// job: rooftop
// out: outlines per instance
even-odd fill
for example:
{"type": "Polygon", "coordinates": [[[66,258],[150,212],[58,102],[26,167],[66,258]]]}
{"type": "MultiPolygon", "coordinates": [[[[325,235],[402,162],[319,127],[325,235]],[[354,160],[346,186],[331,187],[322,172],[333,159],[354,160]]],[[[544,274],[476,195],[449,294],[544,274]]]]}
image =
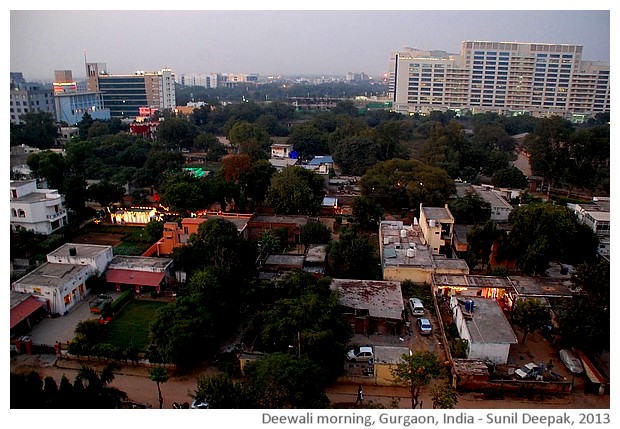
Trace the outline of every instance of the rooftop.
{"type": "Polygon", "coordinates": [[[333,163],[333,159],[332,156],[316,156],[307,164],[310,165],[320,165],[324,163],[333,163]]]}
{"type": "Polygon", "coordinates": [[[421,207],[425,215],[427,220],[436,220],[443,223],[449,223],[454,221],[453,217],[447,208],[443,207],[421,207]]]}
{"type": "Polygon", "coordinates": [[[498,195],[494,190],[487,186],[474,185],[472,187],[475,191],[478,196],[491,205],[491,207],[501,207],[512,210],[512,206],[503,198],[498,195]]]}
{"type": "Polygon", "coordinates": [[[388,281],[358,280],[344,279],[332,279],[331,289],[340,292],[342,295],[341,301],[344,306],[356,309],[365,309],[369,311],[369,316],[378,318],[401,319],[404,306],[400,282],[388,281]]]}
{"type": "Polygon", "coordinates": [[[308,221],[308,216],[302,215],[254,215],[247,223],[271,223],[292,224],[296,224],[297,226],[301,226],[305,225],[308,221]]]}
{"type": "Polygon", "coordinates": [[[322,244],[320,245],[310,245],[306,253],[305,262],[308,264],[324,264],[326,260],[327,255],[327,251],[328,245],[326,244],[322,244]]]}
{"type": "Polygon", "coordinates": [[[408,347],[385,346],[380,346],[376,345],[378,346],[374,346],[374,359],[375,363],[394,364],[399,364],[402,360],[402,355],[408,355],[412,352],[408,347]]]}
{"type": "Polygon", "coordinates": [[[512,288],[512,284],[509,279],[502,277],[474,275],[462,275],[440,274],[432,274],[432,280],[433,284],[438,287],[444,286],[455,287],[472,287],[495,288],[503,288],[505,289],[512,288]]]}
{"type": "Polygon", "coordinates": [[[134,256],[119,255],[114,257],[108,266],[108,269],[126,269],[140,271],[154,271],[159,272],[165,270],[174,261],[169,258],[134,256]]]}
{"type": "Polygon", "coordinates": [[[85,244],[75,243],[66,243],[48,254],[48,257],[56,258],[71,257],[89,259],[94,259],[99,255],[112,249],[112,246],[106,245],[85,244]],[[75,255],[70,254],[71,249],[75,249],[75,255]]]}
{"type": "Polygon", "coordinates": [[[270,265],[274,265],[295,267],[302,268],[305,256],[302,254],[269,254],[266,259],[264,263],[265,266],[270,265]]]}
{"type": "MultiPolygon", "coordinates": [[[[496,300],[493,299],[468,297],[467,299],[474,302],[474,310],[470,313],[472,317],[465,319],[472,343],[503,343],[518,344],[517,338],[510,324],[505,316],[496,300]]],[[[459,303],[460,308],[464,313],[464,306],[459,303]]]]}
{"type": "Polygon", "coordinates": [[[570,279],[564,278],[543,277],[539,276],[535,277],[521,276],[510,276],[509,279],[513,286],[516,293],[521,296],[542,297],[552,298],[555,297],[572,297],[573,293],[570,286],[572,285],[570,279]]]}
{"type": "Polygon", "coordinates": [[[14,284],[26,285],[40,287],[48,287],[53,288],[61,286],[65,284],[70,280],[75,278],[81,273],[83,273],[83,278],[87,278],[87,273],[90,269],[89,267],[82,265],[44,262],[45,263],[23,277],[14,282],[14,284]]]}

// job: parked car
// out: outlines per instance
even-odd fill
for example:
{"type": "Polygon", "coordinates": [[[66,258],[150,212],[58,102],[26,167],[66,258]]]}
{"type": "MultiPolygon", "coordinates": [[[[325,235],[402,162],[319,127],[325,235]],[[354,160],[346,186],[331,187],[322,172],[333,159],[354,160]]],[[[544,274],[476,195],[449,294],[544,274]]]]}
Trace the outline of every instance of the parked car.
{"type": "Polygon", "coordinates": [[[372,360],[374,356],[373,352],[372,347],[368,346],[363,346],[361,347],[357,347],[348,351],[347,356],[347,360],[354,362],[359,362],[368,361],[372,360]]]}
{"type": "Polygon", "coordinates": [[[432,332],[432,326],[430,320],[426,318],[420,318],[416,321],[420,334],[425,335],[430,335],[432,332]]]}
{"type": "Polygon", "coordinates": [[[191,409],[208,409],[209,407],[209,405],[207,401],[193,400],[190,406],[191,409]]]}
{"type": "Polygon", "coordinates": [[[409,299],[409,305],[413,316],[418,317],[424,316],[424,307],[422,302],[419,298],[413,297],[409,299]]]}
{"type": "Polygon", "coordinates": [[[577,355],[572,350],[566,349],[560,349],[559,354],[560,358],[572,374],[579,374],[583,372],[583,366],[581,361],[577,355]]]}

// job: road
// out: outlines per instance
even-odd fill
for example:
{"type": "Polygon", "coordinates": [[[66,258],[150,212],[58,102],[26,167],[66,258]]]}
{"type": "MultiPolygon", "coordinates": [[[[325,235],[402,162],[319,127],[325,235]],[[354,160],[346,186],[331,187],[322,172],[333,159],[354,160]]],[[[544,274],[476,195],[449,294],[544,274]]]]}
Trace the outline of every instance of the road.
{"type": "MultiPolygon", "coordinates": [[[[577,392],[570,395],[530,399],[524,398],[515,398],[499,400],[482,399],[481,394],[471,393],[462,393],[455,409],[610,409],[610,395],[601,396],[589,395],[577,392]]],[[[129,398],[134,402],[151,404],[154,409],[158,407],[157,385],[148,379],[148,369],[140,367],[129,366],[122,367],[111,384],[128,394],[129,398]]],[[[62,359],[47,355],[42,357],[26,355],[20,355],[11,359],[11,371],[23,371],[36,370],[43,377],[52,376],[58,383],[63,375],[73,382],[81,362],[62,359]]],[[[197,378],[201,375],[208,376],[217,373],[216,369],[208,367],[182,374],[174,373],[167,382],[161,385],[164,401],[163,408],[171,409],[173,402],[191,402],[191,395],[197,387],[197,378]]],[[[395,398],[399,408],[406,409],[411,407],[411,399],[406,388],[364,385],[364,399],[366,403],[381,404],[388,408],[395,398]]],[[[333,405],[342,408],[356,408],[357,384],[347,383],[338,383],[327,388],[326,392],[333,405]]],[[[433,406],[427,392],[423,392],[421,399],[424,408],[429,410],[433,406]]],[[[102,364],[90,365],[98,369],[103,368],[102,364]]]]}

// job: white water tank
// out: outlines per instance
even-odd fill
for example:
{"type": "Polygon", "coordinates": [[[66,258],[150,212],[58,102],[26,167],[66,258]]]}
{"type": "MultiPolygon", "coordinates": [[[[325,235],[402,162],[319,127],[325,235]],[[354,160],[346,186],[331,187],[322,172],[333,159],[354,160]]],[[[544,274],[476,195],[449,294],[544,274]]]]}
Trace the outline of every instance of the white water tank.
{"type": "Polygon", "coordinates": [[[429,221],[429,226],[433,228],[436,227],[436,220],[432,219],[430,220],[429,221]]]}
{"type": "Polygon", "coordinates": [[[408,248],[406,254],[407,257],[409,258],[413,258],[415,256],[416,250],[413,248],[408,248]]]}
{"type": "Polygon", "coordinates": [[[402,238],[406,238],[407,236],[407,231],[405,229],[401,229],[400,232],[400,237],[402,238]]]}

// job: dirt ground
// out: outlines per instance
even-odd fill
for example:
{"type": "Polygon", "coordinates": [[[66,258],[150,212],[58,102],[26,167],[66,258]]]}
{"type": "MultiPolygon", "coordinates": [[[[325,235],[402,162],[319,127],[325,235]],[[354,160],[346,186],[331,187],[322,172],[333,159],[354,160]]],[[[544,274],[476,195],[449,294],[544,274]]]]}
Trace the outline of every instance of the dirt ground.
{"type": "Polygon", "coordinates": [[[96,232],[86,232],[72,239],[72,242],[79,244],[107,245],[114,246],[122,242],[123,235],[121,234],[102,233],[96,232]]]}

